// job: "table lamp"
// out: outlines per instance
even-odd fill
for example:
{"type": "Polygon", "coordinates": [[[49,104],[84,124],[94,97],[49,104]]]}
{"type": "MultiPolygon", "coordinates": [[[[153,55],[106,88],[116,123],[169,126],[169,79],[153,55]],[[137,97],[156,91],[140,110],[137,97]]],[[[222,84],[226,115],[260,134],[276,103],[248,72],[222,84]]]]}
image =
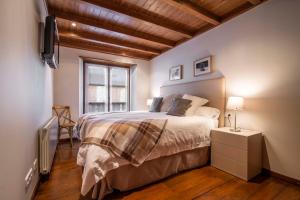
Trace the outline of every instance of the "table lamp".
{"type": "Polygon", "coordinates": [[[242,110],[244,105],[244,98],[242,97],[232,96],[228,98],[227,107],[228,110],[234,110],[234,128],[230,129],[230,131],[237,132],[241,131],[240,130],[240,128],[237,128],[236,121],[237,111],[242,110]]]}

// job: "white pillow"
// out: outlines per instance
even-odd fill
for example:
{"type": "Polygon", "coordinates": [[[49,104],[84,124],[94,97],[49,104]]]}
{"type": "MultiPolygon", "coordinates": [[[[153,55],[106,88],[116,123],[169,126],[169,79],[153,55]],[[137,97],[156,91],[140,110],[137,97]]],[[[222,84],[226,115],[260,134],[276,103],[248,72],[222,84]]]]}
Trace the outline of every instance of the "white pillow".
{"type": "Polygon", "coordinates": [[[184,99],[188,99],[192,101],[191,103],[191,107],[186,111],[185,115],[188,116],[194,115],[194,114],[198,107],[205,105],[207,102],[208,104],[208,100],[200,97],[190,95],[186,94],[184,94],[182,98],[184,99]]]}
{"type": "Polygon", "coordinates": [[[204,106],[199,107],[196,111],[195,114],[195,115],[202,116],[214,119],[218,119],[220,115],[220,110],[219,110],[216,108],[204,106]]]}

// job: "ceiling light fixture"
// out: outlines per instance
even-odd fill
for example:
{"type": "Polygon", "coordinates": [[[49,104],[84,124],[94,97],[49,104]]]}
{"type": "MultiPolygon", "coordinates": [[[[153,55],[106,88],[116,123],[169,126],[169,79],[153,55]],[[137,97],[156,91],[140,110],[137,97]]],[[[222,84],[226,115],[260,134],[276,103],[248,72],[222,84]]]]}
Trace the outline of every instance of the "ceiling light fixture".
{"type": "Polygon", "coordinates": [[[76,27],[76,23],[74,22],[73,21],[71,25],[74,27],[76,27]]]}

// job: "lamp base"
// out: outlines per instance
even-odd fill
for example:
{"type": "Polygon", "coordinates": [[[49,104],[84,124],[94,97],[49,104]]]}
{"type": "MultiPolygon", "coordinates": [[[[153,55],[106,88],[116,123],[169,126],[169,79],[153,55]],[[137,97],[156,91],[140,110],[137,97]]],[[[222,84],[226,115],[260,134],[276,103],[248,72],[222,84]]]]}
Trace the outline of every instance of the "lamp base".
{"type": "Polygon", "coordinates": [[[230,131],[233,132],[241,132],[241,128],[231,128],[230,131]]]}

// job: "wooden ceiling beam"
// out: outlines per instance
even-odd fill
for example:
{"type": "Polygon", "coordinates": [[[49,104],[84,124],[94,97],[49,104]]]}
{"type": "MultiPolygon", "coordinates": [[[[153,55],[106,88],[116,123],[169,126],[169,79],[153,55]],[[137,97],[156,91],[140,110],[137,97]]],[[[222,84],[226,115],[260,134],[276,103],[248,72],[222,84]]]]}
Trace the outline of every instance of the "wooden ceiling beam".
{"type": "Polygon", "coordinates": [[[140,52],[127,49],[125,49],[109,45],[90,42],[84,40],[72,38],[64,36],[60,36],[60,46],[62,46],[72,48],[85,50],[90,51],[103,53],[121,56],[126,57],[136,58],[138,59],[149,60],[153,58],[153,55],[140,52]]]}
{"type": "Polygon", "coordinates": [[[59,30],[59,34],[63,36],[74,37],[78,37],[87,39],[101,42],[116,45],[122,47],[129,48],[135,50],[153,54],[156,55],[160,54],[161,52],[161,50],[142,45],[132,42],[124,40],[117,38],[110,37],[105,35],[92,33],[87,31],[71,30],[67,28],[59,26],[58,28],[59,30]]]}
{"type": "Polygon", "coordinates": [[[108,0],[81,0],[91,4],[111,10],[131,17],[153,24],[166,28],[182,35],[183,37],[188,38],[192,38],[194,33],[189,27],[184,24],[179,23],[169,19],[165,17],[155,13],[139,7],[135,5],[118,1],[108,0]]]}
{"type": "Polygon", "coordinates": [[[166,2],[174,7],[175,7],[198,18],[211,24],[215,25],[219,25],[221,22],[221,21],[220,17],[201,7],[189,1],[183,0],[163,0],[166,2]]]}
{"type": "Polygon", "coordinates": [[[223,23],[243,13],[254,7],[256,5],[251,4],[250,2],[246,1],[246,2],[235,8],[230,12],[222,16],[223,19],[222,22],[223,23]]]}
{"type": "Polygon", "coordinates": [[[261,3],[263,1],[259,0],[249,0],[247,1],[254,5],[257,5],[261,3]]]}
{"type": "Polygon", "coordinates": [[[102,65],[117,66],[122,67],[129,68],[134,65],[137,65],[132,63],[127,63],[121,62],[110,60],[94,58],[81,56],[79,57],[82,58],[83,61],[93,63],[102,65]]]}
{"type": "Polygon", "coordinates": [[[120,33],[131,36],[146,40],[152,42],[160,44],[169,47],[174,47],[176,42],[175,42],[171,40],[167,39],[147,33],[139,31],[136,30],[130,27],[112,22],[107,22],[109,21],[99,18],[95,18],[82,16],[78,14],[71,12],[62,11],[58,9],[54,9],[53,8],[49,9],[51,14],[56,16],[57,17],[86,25],[92,26],[98,28],[105,29],[114,32],[120,33]]]}

